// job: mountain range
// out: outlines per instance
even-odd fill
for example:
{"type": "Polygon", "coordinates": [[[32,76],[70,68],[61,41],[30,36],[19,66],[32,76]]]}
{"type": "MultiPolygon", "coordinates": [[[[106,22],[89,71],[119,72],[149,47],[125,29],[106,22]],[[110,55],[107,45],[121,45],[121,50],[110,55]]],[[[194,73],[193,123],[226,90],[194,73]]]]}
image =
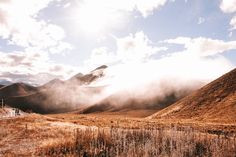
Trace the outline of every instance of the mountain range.
{"type": "Polygon", "coordinates": [[[169,120],[184,119],[203,121],[236,121],[236,69],[233,70],[222,76],[214,81],[199,89],[194,91],[182,91],[181,97],[176,95],[180,95],[174,91],[163,97],[156,96],[151,99],[136,99],[132,97],[127,97],[127,93],[119,92],[108,95],[95,101],[92,99],[99,97],[105,88],[104,86],[91,86],[92,83],[99,79],[104,77],[107,66],[103,65],[86,74],[80,73],[64,81],[57,79],[52,80],[42,86],[36,87],[23,83],[15,83],[8,85],[0,85],[0,98],[2,98],[6,104],[12,107],[18,108],[24,111],[28,111],[45,114],[50,113],[56,113],[73,112],[81,114],[100,113],[98,114],[109,113],[133,113],[138,114],[138,112],[142,112],[149,119],[169,120]]]}
{"type": "Polygon", "coordinates": [[[54,113],[71,111],[79,108],[84,105],[88,105],[83,102],[83,99],[88,99],[89,95],[95,94],[99,93],[102,87],[89,87],[88,85],[103,75],[103,70],[108,67],[104,65],[97,68],[89,73],[84,75],[85,74],[80,73],[67,80],[64,81],[57,79],[52,80],[42,86],[36,87],[23,83],[15,83],[8,85],[4,86],[4,85],[0,86],[0,98],[3,99],[6,104],[12,107],[18,108],[25,111],[29,111],[39,113],[54,113]]]}

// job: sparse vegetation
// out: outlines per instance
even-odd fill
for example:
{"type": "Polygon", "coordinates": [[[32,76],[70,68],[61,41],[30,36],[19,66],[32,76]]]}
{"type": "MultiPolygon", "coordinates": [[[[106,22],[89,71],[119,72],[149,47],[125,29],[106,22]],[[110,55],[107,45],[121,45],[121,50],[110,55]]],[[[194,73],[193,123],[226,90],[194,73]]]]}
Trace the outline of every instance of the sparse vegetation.
{"type": "Polygon", "coordinates": [[[236,147],[235,134],[224,133],[220,134],[209,133],[196,130],[190,127],[180,128],[176,126],[173,126],[169,128],[160,129],[156,128],[150,129],[134,129],[108,128],[98,128],[76,129],[74,137],[69,138],[65,137],[63,141],[57,141],[44,146],[37,150],[37,154],[41,156],[96,156],[103,157],[122,156],[126,157],[153,156],[174,156],[178,157],[205,156],[222,156],[233,157],[236,153],[236,147]]]}
{"type": "Polygon", "coordinates": [[[183,122],[153,121],[148,119],[138,118],[122,118],[119,116],[104,116],[68,114],[44,115],[29,114],[25,116],[0,120],[0,156],[50,156],[61,157],[96,156],[100,157],[127,156],[166,156],[181,157],[210,156],[214,157],[222,156],[233,157],[236,153],[236,126],[232,124],[195,123],[183,122]]]}

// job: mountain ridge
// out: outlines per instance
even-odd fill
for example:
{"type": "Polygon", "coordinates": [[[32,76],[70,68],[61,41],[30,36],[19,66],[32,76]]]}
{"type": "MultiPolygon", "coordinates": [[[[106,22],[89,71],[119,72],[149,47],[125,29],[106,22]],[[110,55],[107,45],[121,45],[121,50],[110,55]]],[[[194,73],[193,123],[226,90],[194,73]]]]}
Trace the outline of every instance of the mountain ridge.
{"type": "Polygon", "coordinates": [[[83,101],[79,100],[84,95],[84,97],[86,93],[93,94],[99,93],[103,87],[86,87],[91,83],[97,79],[103,76],[103,70],[108,66],[100,66],[89,73],[84,75],[82,74],[76,75],[71,78],[67,80],[63,81],[59,79],[54,79],[45,84],[41,86],[35,87],[28,85],[24,83],[16,83],[0,88],[0,98],[3,98],[5,103],[10,106],[24,110],[31,110],[38,113],[56,113],[63,112],[72,111],[78,108],[82,105],[84,105],[83,101]],[[98,75],[94,72],[99,71],[98,75]]]}
{"type": "Polygon", "coordinates": [[[227,73],[203,87],[177,102],[166,108],[148,117],[150,119],[185,119],[183,120],[190,119],[200,121],[220,121],[224,120],[225,122],[230,121],[236,121],[236,69],[234,69],[227,73]]]}

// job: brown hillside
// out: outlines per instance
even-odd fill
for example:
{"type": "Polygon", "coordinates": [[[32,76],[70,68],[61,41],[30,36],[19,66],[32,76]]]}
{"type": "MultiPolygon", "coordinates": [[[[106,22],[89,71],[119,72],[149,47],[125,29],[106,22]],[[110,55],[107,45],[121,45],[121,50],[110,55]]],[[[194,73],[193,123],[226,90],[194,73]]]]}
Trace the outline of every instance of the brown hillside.
{"type": "Polygon", "coordinates": [[[184,98],[172,105],[156,113],[148,118],[157,119],[187,119],[203,121],[220,122],[236,122],[236,69],[233,70],[214,81],[184,98]]]}
{"type": "Polygon", "coordinates": [[[22,96],[13,96],[5,99],[5,103],[12,107],[18,108],[24,111],[30,110],[37,113],[43,113],[41,114],[52,113],[59,113],[72,111],[79,108],[84,104],[82,100],[80,99],[90,94],[92,95],[98,93],[102,90],[102,87],[93,87],[95,88],[90,87],[70,86],[65,85],[67,84],[62,84],[58,89],[54,88],[46,88],[37,92],[30,94],[22,96]]]}
{"type": "Polygon", "coordinates": [[[64,83],[65,82],[59,79],[54,79],[41,86],[38,88],[41,89],[46,90],[50,88],[57,88],[58,86],[62,86],[64,83]]]}
{"type": "Polygon", "coordinates": [[[0,88],[0,98],[6,98],[14,96],[20,96],[27,95],[33,93],[37,91],[37,88],[23,83],[16,83],[0,88]]]}

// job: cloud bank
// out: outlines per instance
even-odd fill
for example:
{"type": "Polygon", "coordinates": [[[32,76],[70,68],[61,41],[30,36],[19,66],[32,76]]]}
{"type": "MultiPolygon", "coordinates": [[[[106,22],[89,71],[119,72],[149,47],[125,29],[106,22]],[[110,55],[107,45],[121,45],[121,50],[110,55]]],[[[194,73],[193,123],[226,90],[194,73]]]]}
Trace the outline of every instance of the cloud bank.
{"type": "Polygon", "coordinates": [[[225,42],[221,40],[200,37],[196,38],[180,37],[159,42],[164,45],[167,44],[179,44],[184,46],[184,49],[176,52],[168,53],[166,48],[155,45],[143,32],[137,32],[136,34],[132,34],[128,36],[116,39],[117,49],[115,52],[109,52],[107,48],[103,47],[101,53],[97,53],[97,57],[98,59],[100,54],[104,59],[108,55],[107,59],[110,58],[108,62],[117,61],[103,71],[105,76],[92,83],[91,86],[101,86],[106,87],[102,94],[107,98],[105,102],[101,103],[108,103],[114,105],[124,105],[131,102],[136,105],[149,103],[158,105],[158,101],[166,101],[171,95],[176,100],[212,81],[234,68],[234,65],[221,54],[226,51],[236,49],[236,45],[235,41],[225,42]],[[152,54],[161,55],[157,58],[153,58],[152,54]]]}
{"type": "Polygon", "coordinates": [[[4,58],[4,60],[0,60],[1,69],[0,70],[0,79],[3,80],[7,80],[13,82],[24,82],[35,85],[39,85],[45,83],[50,80],[56,78],[54,77],[64,79],[73,74],[74,74],[75,69],[71,66],[53,63],[49,61],[48,55],[42,52],[37,52],[37,53],[33,50],[28,50],[24,52],[18,52],[6,53],[0,52],[0,58],[4,58]]]}
{"type": "Polygon", "coordinates": [[[180,37],[178,37],[178,38],[166,40],[163,42],[166,43],[177,44],[184,45],[185,49],[190,53],[201,56],[214,56],[214,55],[222,53],[229,50],[233,50],[236,49],[236,41],[230,41],[226,42],[222,40],[213,39],[209,38],[200,37],[196,38],[180,37]]]}
{"type": "Polygon", "coordinates": [[[0,2],[0,37],[8,40],[8,44],[20,46],[24,48],[33,47],[37,48],[41,50],[46,50],[53,53],[58,53],[73,48],[70,44],[63,41],[65,34],[64,30],[59,26],[48,22],[39,18],[39,14],[43,9],[47,8],[49,4],[55,0],[40,0],[42,1],[34,0],[24,0],[20,1],[16,0],[5,0],[0,2]],[[60,47],[62,51],[52,51],[56,47],[60,47]]]}
{"type": "Polygon", "coordinates": [[[64,53],[71,50],[73,48],[72,45],[64,41],[66,35],[64,30],[62,27],[40,18],[40,15],[44,9],[48,7],[51,3],[55,3],[57,0],[24,0],[20,1],[16,0],[4,0],[0,2],[0,37],[6,41],[6,46],[11,46],[18,49],[9,53],[4,51],[0,52],[0,57],[3,58],[0,62],[1,67],[0,72],[0,80],[6,80],[16,82],[21,82],[21,81],[34,84],[41,84],[46,82],[56,77],[61,78],[65,78],[66,75],[71,75],[73,68],[69,66],[64,65],[56,64],[50,61],[49,54],[60,53],[64,53]]]}

